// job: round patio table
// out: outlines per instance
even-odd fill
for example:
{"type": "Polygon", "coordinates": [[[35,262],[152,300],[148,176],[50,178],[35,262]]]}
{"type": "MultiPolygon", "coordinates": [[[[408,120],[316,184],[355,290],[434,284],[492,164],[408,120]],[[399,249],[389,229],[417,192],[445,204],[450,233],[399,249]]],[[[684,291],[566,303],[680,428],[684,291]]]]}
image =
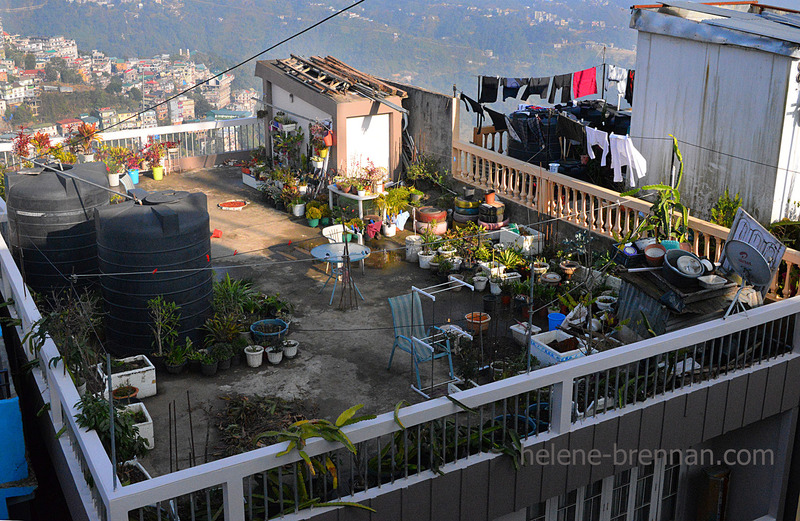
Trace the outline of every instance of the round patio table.
{"type": "MultiPolygon", "coordinates": [[[[331,279],[335,279],[329,303],[330,306],[333,300],[339,276],[342,275],[343,281],[347,278],[356,290],[357,294],[363,301],[364,299],[358,287],[353,280],[350,268],[344,265],[345,243],[328,243],[313,248],[309,253],[317,260],[331,264],[331,268],[330,273],[319,293],[323,291],[331,279]]],[[[366,246],[353,243],[348,243],[349,262],[357,262],[362,260],[369,256],[371,252],[370,248],[366,246]]]]}

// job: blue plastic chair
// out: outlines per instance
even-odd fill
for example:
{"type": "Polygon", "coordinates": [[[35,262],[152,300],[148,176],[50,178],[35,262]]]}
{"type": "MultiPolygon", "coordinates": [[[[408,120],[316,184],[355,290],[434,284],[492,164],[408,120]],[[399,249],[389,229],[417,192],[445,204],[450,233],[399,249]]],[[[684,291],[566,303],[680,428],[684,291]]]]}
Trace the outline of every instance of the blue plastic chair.
{"type": "Polygon", "coordinates": [[[434,326],[430,327],[426,334],[420,298],[418,292],[411,293],[388,299],[392,315],[395,337],[387,369],[391,369],[392,361],[397,347],[411,355],[417,383],[417,388],[421,390],[420,364],[431,361],[435,359],[447,357],[450,377],[454,377],[453,365],[449,340],[443,330],[434,326]],[[438,338],[432,342],[426,342],[434,346],[434,352],[413,343],[411,337],[424,339],[434,335],[438,338]]]}

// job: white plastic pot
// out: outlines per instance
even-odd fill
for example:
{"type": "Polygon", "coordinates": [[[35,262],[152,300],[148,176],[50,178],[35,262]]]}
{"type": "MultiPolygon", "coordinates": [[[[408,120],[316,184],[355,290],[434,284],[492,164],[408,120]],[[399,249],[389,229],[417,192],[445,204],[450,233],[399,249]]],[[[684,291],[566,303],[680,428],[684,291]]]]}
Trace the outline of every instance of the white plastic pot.
{"type": "Polygon", "coordinates": [[[303,204],[297,204],[293,205],[292,210],[293,215],[297,217],[301,217],[304,216],[305,212],[305,203],[301,203],[303,204]]]}
{"type": "Polygon", "coordinates": [[[384,223],[382,229],[383,235],[387,237],[391,237],[395,236],[397,231],[397,227],[396,224],[392,223],[390,224],[384,223]]]}
{"type": "Polygon", "coordinates": [[[109,173],[107,174],[108,182],[110,187],[115,187],[119,185],[119,173],[109,173]]]}
{"type": "Polygon", "coordinates": [[[486,287],[487,281],[488,283],[488,278],[484,276],[477,276],[473,277],[473,285],[477,291],[483,291],[486,287]]]}
{"type": "Polygon", "coordinates": [[[490,282],[490,291],[492,295],[499,295],[502,293],[502,289],[499,283],[495,282],[490,282]]]}
{"type": "Polygon", "coordinates": [[[283,350],[279,350],[277,351],[267,351],[268,360],[271,364],[275,365],[279,364],[282,360],[283,356],[283,350]]]}
{"type": "Polygon", "coordinates": [[[299,343],[297,340],[284,340],[283,353],[286,358],[294,358],[297,354],[299,343]]]}
{"type": "Polygon", "coordinates": [[[422,246],[422,240],[421,236],[417,235],[412,235],[405,238],[406,254],[406,261],[411,262],[418,262],[418,255],[421,250],[422,246]]]}
{"type": "Polygon", "coordinates": [[[247,359],[247,363],[249,367],[256,368],[261,366],[263,362],[263,356],[264,348],[261,346],[249,346],[245,348],[245,352],[247,359]],[[255,349],[251,351],[254,347],[255,349]]]}
{"type": "Polygon", "coordinates": [[[432,253],[428,253],[428,254],[420,252],[418,255],[419,264],[420,268],[425,269],[430,269],[430,263],[436,254],[432,253]]]}

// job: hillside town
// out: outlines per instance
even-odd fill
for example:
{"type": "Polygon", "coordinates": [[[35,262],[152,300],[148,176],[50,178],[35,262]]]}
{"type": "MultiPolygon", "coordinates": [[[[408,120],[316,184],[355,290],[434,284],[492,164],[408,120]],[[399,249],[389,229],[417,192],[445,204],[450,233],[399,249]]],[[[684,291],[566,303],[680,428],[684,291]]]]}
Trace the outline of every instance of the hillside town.
{"type": "MultiPolygon", "coordinates": [[[[0,51],[0,114],[4,115],[0,129],[8,133],[20,125],[13,117],[20,108],[39,120],[42,93],[72,94],[81,90],[100,89],[126,97],[137,102],[138,107],[156,107],[151,110],[122,110],[106,106],[95,106],[90,111],[53,121],[38,121],[25,125],[30,132],[43,132],[53,136],[66,136],[80,123],[96,124],[98,130],[141,128],[180,124],[206,120],[218,120],[248,117],[254,114],[257,95],[256,89],[232,89],[234,75],[209,69],[206,65],[193,61],[189,49],[179,51],[178,56],[166,54],[147,58],[116,58],[96,49],[86,54],[79,51],[75,40],[60,36],[51,37],[11,35],[2,30],[0,19],[0,31],[4,44],[0,51]],[[203,107],[198,107],[198,96],[174,95],[203,81],[208,82],[192,92],[199,94],[203,107]],[[24,55],[24,64],[15,63],[12,53],[24,55]]],[[[10,140],[10,135],[0,135],[0,141],[10,140]]]]}

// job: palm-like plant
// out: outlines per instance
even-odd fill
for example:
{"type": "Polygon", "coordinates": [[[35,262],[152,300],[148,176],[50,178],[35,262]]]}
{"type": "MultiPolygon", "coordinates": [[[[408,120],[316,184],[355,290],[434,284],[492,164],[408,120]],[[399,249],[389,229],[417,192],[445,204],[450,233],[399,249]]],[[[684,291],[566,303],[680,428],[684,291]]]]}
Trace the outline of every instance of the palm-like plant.
{"type": "Polygon", "coordinates": [[[77,144],[82,150],[84,154],[88,154],[92,153],[94,143],[102,141],[102,137],[100,135],[95,123],[88,123],[84,122],[77,126],[75,131],[77,144]]]}
{"type": "Polygon", "coordinates": [[[675,137],[671,134],[673,141],[673,150],[679,161],[679,169],[676,182],[674,187],[662,184],[649,185],[620,194],[624,196],[634,196],[643,191],[654,191],[657,196],[650,209],[650,213],[630,235],[628,240],[640,237],[644,232],[653,231],[657,239],[668,239],[673,236],[673,216],[677,211],[680,216],[675,230],[679,241],[686,241],[688,229],[688,217],[689,209],[681,203],[681,197],[679,189],[683,174],[684,166],[682,155],[675,137]]]}

